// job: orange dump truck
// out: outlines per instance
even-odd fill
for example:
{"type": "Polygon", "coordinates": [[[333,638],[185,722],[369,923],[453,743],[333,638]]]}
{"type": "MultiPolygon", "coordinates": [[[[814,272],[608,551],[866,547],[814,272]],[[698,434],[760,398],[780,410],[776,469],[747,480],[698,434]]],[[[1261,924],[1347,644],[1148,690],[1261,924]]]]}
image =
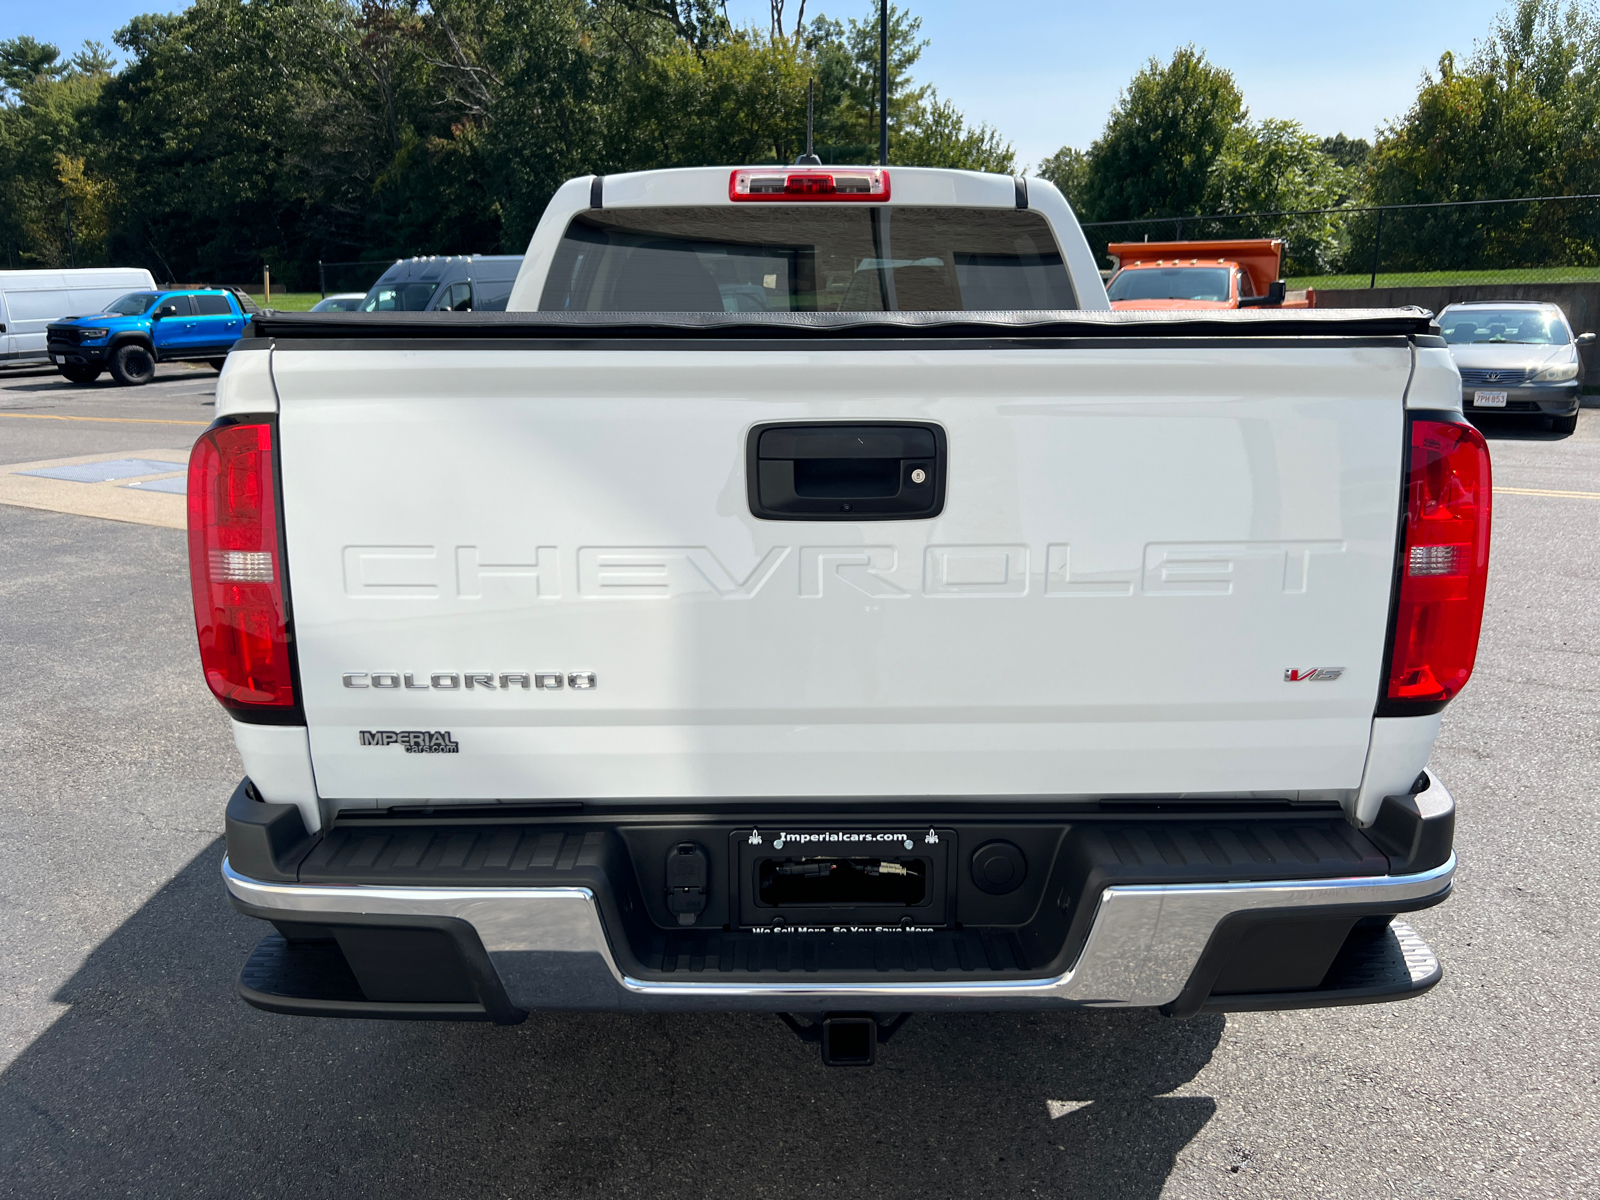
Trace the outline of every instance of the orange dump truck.
{"type": "Polygon", "coordinates": [[[1116,267],[1107,285],[1112,308],[1183,309],[1259,307],[1312,307],[1315,299],[1311,292],[1287,293],[1280,275],[1286,244],[1281,238],[1210,241],[1113,243],[1106,248],[1116,267]]]}

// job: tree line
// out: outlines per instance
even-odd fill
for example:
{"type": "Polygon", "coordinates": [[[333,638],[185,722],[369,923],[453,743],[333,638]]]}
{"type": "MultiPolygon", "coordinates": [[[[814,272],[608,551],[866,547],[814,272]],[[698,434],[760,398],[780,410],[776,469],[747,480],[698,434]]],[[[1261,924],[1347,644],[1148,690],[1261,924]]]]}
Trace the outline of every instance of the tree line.
{"type": "MultiPolygon", "coordinates": [[[[804,144],[808,83],[815,82],[815,149],[825,162],[875,162],[878,125],[878,24],[875,0],[854,0],[860,16],[832,17],[773,0],[767,27],[735,27],[720,0],[197,0],[180,14],[139,16],[113,35],[124,61],[94,42],[70,56],[24,35],[0,42],[0,236],[9,266],[144,264],[162,279],[245,281],[270,262],[278,279],[308,287],[318,260],[386,258],[416,253],[521,252],[554,187],[574,175],[713,163],[791,162],[804,144]]],[[[1367,205],[1600,193],[1600,23],[1587,0],[1516,0],[1466,58],[1445,54],[1407,112],[1366,139],[1316,136],[1292,120],[1252,119],[1235,78],[1192,45],[1144,66],[1120,96],[1101,135],[1085,151],[1065,147],[1034,169],[1062,187],[1085,222],[1297,211],[1303,216],[1185,227],[1186,234],[1286,234],[1297,274],[1358,267],[1378,232],[1367,205]]],[[[993,126],[974,122],[913,74],[926,43],[915,15],[892,6],[888,76],[891,162],[1003,172],[1019,170],[1013,148],[993,126]]],[[[1417,266],[1494,265],[1491,259],[1594,264],[1600,245],[1594,205],[1504,214],[1488,222],[1480,209],[1435,213],[1396,244],[1417,266]]]]}
{"type": "MultiPolygon", "coordinates": [[[[1084,222],[1131,222],[1146,218],[1291,212],[1300,216],[1185,222],[1185,236],[1284,235],[1290,242],[1290,272],[1307,275],[1365,269],[1382,246],[1384,270],[1600,265],[1600,206],[1592,202],[1463,207],[1385,214],[1383,227],[1373,205],[1451,204],[1507,198],[1600,195],[1600,21],[1592,4],[1566,0],[1516,0],[1463,60],[1448,52],[1423,79],[1410,110],[1381,128],[1372,142],[1343,135],[1319,139],[1293,120],[1252,120],[1234,76],[1193,46],[1179,48],[1167,63],[1152,59],[1122,93],[1102,133],[1085,152],[1065,146],[1038,169],[1066,192],[1084,222]]],[[[1137,226],[1091,232],[1091,240],[1138,239],[1137,226]]],[[[1150,225],[1152,241],[1171,236],[1175,224],[1150,225]]]]}
{"type": "MultiPolygon", "coordinates": [[[[873,162],[878,142],[878,23],[875,5],[858,0],[861,18],[805,17],[803,2],[786,26],[783,0],[774,0],[771,28],[735,28],[717,0],[198,0],[179,14],[138,16],[113,36],[127,63],[94,43],[70,57],[27,36],[0,42],[0,238],[13,265],[140,263],[164,279],[248,280],[266,264],[305,287],[318,261],[438,253],[521,253],[553,189],[577,175],[702,164],[791,162],[804,145],[808,84],[815,80],[815,149],[825,162],[873,162]]],[[[893,162],[1011,172],[1013,149],[989,125],[975,124],[911,75],[925,46],[918,17],[891,9],[888,103],[893,162]]]]}

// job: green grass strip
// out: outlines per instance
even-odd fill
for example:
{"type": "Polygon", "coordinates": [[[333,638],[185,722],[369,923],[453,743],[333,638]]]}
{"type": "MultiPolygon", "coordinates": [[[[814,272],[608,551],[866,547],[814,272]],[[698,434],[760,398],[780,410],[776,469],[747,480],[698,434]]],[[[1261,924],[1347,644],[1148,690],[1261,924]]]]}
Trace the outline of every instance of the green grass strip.
{"type": "MultiPolygon", "coordinates": [[[[1600,282],[1600,267],[1555,267],[1543,268],[1427,272],[1378,273],[1377,288],[1408,287],[1482,286],[1520,284],[1600,282]]],[[[1371,279],[1370,273],[1290,278],[1286,283],[1290,289],[1314,288],[1320,290],[1367,290],[1371,279]]]]}
{"type": "MultiPolygon", "coordinates": [[[[274,290],[270,307],[282,311],[308,311],[323,297],[318,293],[284,293],[274,290]]],[[[269,308],[262,293],[251,293],[251,297],[260,308],[269,308]]]]}

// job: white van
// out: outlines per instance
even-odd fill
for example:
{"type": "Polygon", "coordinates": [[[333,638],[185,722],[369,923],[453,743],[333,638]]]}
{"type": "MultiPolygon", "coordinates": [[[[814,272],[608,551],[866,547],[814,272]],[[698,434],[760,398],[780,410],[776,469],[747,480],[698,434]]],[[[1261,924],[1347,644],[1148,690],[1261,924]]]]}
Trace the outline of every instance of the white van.
{"type": "Polygon", "coordinates": [[[47,360],[46,325],[68,315],[94,315],[126,292],[155,289],[155,282],[149,271],[141,268],[0,270],[0,362],[47,360]]]}

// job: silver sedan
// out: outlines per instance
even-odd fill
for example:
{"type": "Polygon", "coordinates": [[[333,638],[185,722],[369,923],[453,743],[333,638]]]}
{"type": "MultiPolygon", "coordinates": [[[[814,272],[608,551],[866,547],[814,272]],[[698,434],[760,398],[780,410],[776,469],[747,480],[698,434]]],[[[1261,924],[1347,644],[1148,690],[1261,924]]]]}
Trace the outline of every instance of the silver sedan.
{"type": "Polygon", "coordinates": [[[327,296],[316,303],[309,311],[315,312],[348,312],[359,311],[365,298],[365,293],[342,293],[327,296]]]}
{"type": "Polygon", "coordinates": [[[1452,303],[1440,314],[1439,323],[1462,378],[1464,408],[1470,413],[1485,411],[1549,415],[1557,432],[1572,432],[1576,427],[1583,384],[1583,364],[1579,348],[1595,341],[1593,332],[1575,337],[1560,307],[1551,303],[1509,302],[1452,303]]]}

